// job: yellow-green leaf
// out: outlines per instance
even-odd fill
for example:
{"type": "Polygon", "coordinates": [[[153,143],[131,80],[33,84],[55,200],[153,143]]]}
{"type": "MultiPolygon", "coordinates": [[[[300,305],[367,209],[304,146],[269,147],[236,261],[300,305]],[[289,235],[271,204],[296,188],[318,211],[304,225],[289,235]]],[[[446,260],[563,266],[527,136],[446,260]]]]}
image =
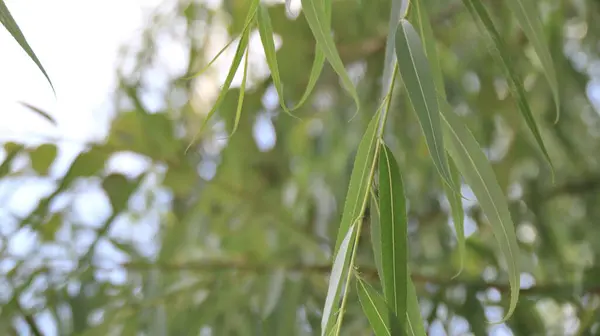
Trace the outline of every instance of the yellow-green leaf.
{"type": "Polygon", "coordinates": [[[348,74],[337,50],[328,24],[329,20],[322,0],[302,0],[302,7],[305,17],[314,36],[318,46],[324,54],[334,70],[340,78],[343,86],[348,92],[354,100],[358,110],[360,107],[360,101],[357,91],[348,74]]]}
{"type": "Polygon", "coordinates": [[[411,24],[406,20],[402,19],[398,25],[395,37],[396,54],[401,77],[408,94],[411,105],[415,111],[424,134],[429,151],[436,167],[443,180],[452,187],[448,164],[445,154],[439,107],[434,83],[429,64],[419,37],[411,24]]]}
{"type": "Polygon", "coordinates": [[[379,193],[380,227],[381,261],[384,297],[393,312],[399,316],[401,325],[405,325],[406,320],[405,315],[407,298],[408,254],[406,202],[402,178],[399,167],[392,153],[386,145],[381,143],[379,158],[379,193]]]}
{"type": "Polygon", "coordinates": [[[46,78],[54,91],[55,91],[54,87],[49,77],[49,76],[24,36],[18,25],[12,16],[4,0],[0,0],[0,22],[9,32],[14,39],[18,42],[21,47],[28,55],[38,67],[43,74],[46,78]]]}
{"type": "Polygon", "coordinates": [[[471,15],[480,19],[484,26],[480,31],[486,31],[494,44],[496,55],[502,64],[507,76],[509,80],[509,86],[516,99],[517,104],[527,124],[550,166],[552,167],[552,162],[545,146],[538,127],[529,105],[523,85],[523,81],[513,67],[509,50],[501,35],[497,30],[485,6],[478,0],[463,0],[471,15]]]}
{"type": "Polygon", "coordinates": [[[506,198],[496,179],[494,172],[484,153],[471,133],[459,117],[452,110],[449,104],[445,103],[443,117],[445,121],[445,132],[449,139],[446,143],[448,151],[459,170],[474,193],[483,211],[491,225],[494,234],[499,244],[500,249],[506,260],[511,291],[510,305],[503,322],[513,314],[519,296],[520,283],[519,260],[519,249],[516,237],[514,224],[511,218],[506,198]]]}
{"type": "MultiPolygon", "coordinates": [[[[504,2],[514,14],[523,31],[533,46],[539,58],[552,91],[556,107],[556,123],[559,119],[560,113],[559,89],[556,72],[554,66],[547,43],[544,36],[543,25],[539,15],[539,11],[537,10],[538,2],[529,0],[508,0],[504,2]]],[[[475,0],[477,3],[481,0],[475,0]]]]}
{"type": "Polygon", "coordinates": [[[235,133],[238,127],[241,116],[244,98],[245,93],[246,89],[247,75],[248,66],[249,52],[249,48],[246,49],[244,64],[243,75],[240,90],[238,98],[238,103],[237,105],[233,128],[231,134],[232,135],[235,133]]]}

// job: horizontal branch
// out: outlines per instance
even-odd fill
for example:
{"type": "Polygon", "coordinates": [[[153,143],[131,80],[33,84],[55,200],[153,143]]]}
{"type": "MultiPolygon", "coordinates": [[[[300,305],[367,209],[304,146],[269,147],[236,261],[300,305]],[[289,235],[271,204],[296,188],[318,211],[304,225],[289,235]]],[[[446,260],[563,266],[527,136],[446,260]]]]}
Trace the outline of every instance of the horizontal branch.
{"type": "MultiPolygon", "coordinates": [[[[263,273],[282,269],[292,272],[307,274],[321,274],[326,275],[330,273],[332,265],[326,264],[254,264],[241,261],[202,261],[179,263],[161,263],[129,262],[121,265],[130,270],[143,270],[156,269],[173,272],[182,271],[211,272],[235,271],[245,273],[263,273]]],[[[510,292],[510,284],[497,282],[488,282],[475,278],[458,277],[453,279],[452,275],[446,276],[431,276],[417,273],[413,273],[412,278],[415,283],[424,284],[432,284],[444,287],[463,285],[478,290],[485,290],[493,288],[501,292],[510,292]]],[[[528,296],[575,296],[583,293],[600,294],[600,284],[596,284],[586,287],[581,285],[565,283],[547,283],[535,285],[521,290],[521,294],[528,296]]],[[[378,279],[377,270],[370,266],[360,266],[356,268],[365,278],[378,279]]]]}

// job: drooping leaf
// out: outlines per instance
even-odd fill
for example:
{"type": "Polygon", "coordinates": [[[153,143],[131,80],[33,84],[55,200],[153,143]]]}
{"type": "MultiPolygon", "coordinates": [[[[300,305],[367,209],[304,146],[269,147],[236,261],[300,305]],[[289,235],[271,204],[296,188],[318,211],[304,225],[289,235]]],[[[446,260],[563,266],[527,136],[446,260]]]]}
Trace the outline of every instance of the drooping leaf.
{"type": "MultiPolygon", "coordinates": [[[[451,213],[457,239],[458,256],[460,261],[459,270],[456,275],[459,275],[463,269],[466,256],[466,242],[464,228],[464,211],[461,194],[451,189],[444,183],[445,193],[451,208],[451,213]]],[[[460,190],[460,175],[452,158],[448,158],[448,159],[453,185],[457,186],[457,190],[460,190]]]]}
{"type": "Polygon", "coordinates": [[[18,42],[21,47],[35,63],[46,78],[51,86],[53,91],[55,92],[54,87],[46,71],[42,65],[40,61],[30,46],[6,5],[4,0],[0,0],[0,22],[9,32],[14,39],[18,42]]]}
{"type": "Polygon", "coordinates": [[[234,121],[234,125],[231,134],[232,135],[235,133],[238,127],[241,116],[244,98],[245,93],[246,89],[247,75],[249,55],[249,48],[246,49],[242,80],[239,92],[237,108],[236,109],[236,113],[234,121]]]}
{"type": "Polygon", "coordinates": [[[371,197],[370,218],[370,230],[371,242],[373,251],[374,259],[377,271],[382,287],[383,285],[383,276],[381,254],[380,224],[378,199],[374,195],[371,197]]]}
{"type": "Polygon", "coordinates": [[[57,124],[56,120],[47,112],[41,109],[30,104],[23,102],[19,103],[35,113],[39,115],[53,125],[56,126],[57,124]]]}
{"type": "Polygon", "coordinates": [[[12,166],[13,161],[17,158],[20,153],[24,151],[24,145],[10,142],[4,144],[4,148],[6,152],[6,156],[4,160],[0,166],[0,178],[4,177],[10,173],[12,166]]]}
{"type": "Polygon", "coordinates": [[[409,0],[392,0],[390,16],[388,27],[388,35],[387,33],[383,73],[382,88],[381,97],[385,97],[388,93],[389,88],[391,84],[396,60],[394,53],[395,47],[395,35],[397,28],[397,23],[400,19],[404,18],[408,10],[409,4],[409,0]]]}
{"type": "Polygon", "coordinates": [[[343,86],[353,98],[358,111],[360,108],[360,100],[355,87],[346,70],[337,50],[328,24],[329,20],[322,0],[302,0],[302,7],[304,15],[314,36],[319,47],[333,68],[340,78],[343,86]]]}
{"type": "Polygon", "coordinates": [[[457,167],[474,193],[483,211],[491,225],[494,234],[499,244],[500,249],[506,260],[511,291],[510,306],[503,320],[504,321],[510,317],[514,311],[518,300],[520,285],[519,258],[519,249],[516,237],[514,224],[511,218],[506,198],[497,182],[493,169],[474,137],[458,116],[452,110],[449,104],[445,103],[443,117],[445,124],[445,131],[449,140],[446,143],[448,151],[457,167]]]}
{"type": "Polygon", "coordinates": [[[281,81],[273,37],[273,30],[270,17],[267,9],[265,5],[260,5],[257,17],[259,31],[266,58],[266,60],[270,70],[273,83],[279,97],[280,105],[285,112],[291,116],[293,115],[285,103],[285,98],[283,90],[283,85],[281,81]]]}
{"type": "Polygon", "coordinates": [[[344,205],[342,217],[338,231],[335,249],[337,251],[349,228],[361,214],[364,199],[368,194],[370,186],[369,179],[374,162],[374,158],[376,150],[376,137],[380,116],[380,110],[373,117],[368,126],[359,144],[356,156],[344,205]]]}
{"type": "Polygon", "coordinates": [[[349,242],[353,241],[356,226],[352,225],[348,230],[337,251],[328,283],[329,284],[321,321],[321,336],[326,335],[333,325],[335,324],[337,312],[336,313],[338,300],[343,283],[343,278],[349,270],[346,269],[347,261],[351,247],[349,242]]]}
{"type": "Polygon", "coordinates": [[[400,318],[400,322],[403,326],[406,320],[405,315],[407,298],[408,254],[406,202],[402,178],[399,167],[392,153],[382,142],[379,157],[379,195],[381,258],[383,277],[383,290],[385,299],[395,314],[400,318]]]}
{"type": "Polygon", "coordinates": [[[445,182],[452,186],[448,163],[445,155],[439,107],[433,79],[428,61],[419,37],[411,24],[403,18],[398,25],[395,38],[396,44],[396,53],[400,74],[407,91],[410,102],[417,116],[425,137],[428,148],[437,170],[445,182]]]}
{"type": "Polygon", "coordinates": [[[357,280],[356,285],[359,298],[362,308],[372,328],[372,330],[376,336],[381,336],[404,335],[400,325],[398,325],[397,318],[394,313],[390,310],[383,297],[368,283],[359,277],[357,275],[356,280],[357,280]],[[395,322],[393,332],[392,329],[392,324],[395,322]]]}
{"type": "Polygon", "coordinates": [[[412,280],[409,275],[407,285],[407,310],[406,312],[407,316],[406,331],[409,336],[426,336],[424,325],[422,318],[417,294],[412,280]]]}
{"type": "MultiPolygon", "coordinates": [[[[560,115],[560,96],[558,83],[553,61],[550,54],[549,48],[544,36],[543,25],[537,7],[539,3],[535,1],[517,0],[508,0],[504,2],[514,14],[525,34],[533,46],[541,62],[544,72],[552,91],[557,111],[556,116],[556,122],[558,122],[560,115]]],[[[480,2],[480,0],[473,0],[476,2],[480,2]]]]}
{"type": "Polygon", "coordinates": [[[494,44],[496,55],[502,64],[507,76],[509,80],[509,86],[516,99],[517,104],[527,124],[550,166],[552,167],[552,162],[545,146],[535,119],[531,111],[523,85],[523,81],[515,70],[512,64],[511,57],[509,53],[509,48],[498,31],[487,10],[483,4],[478,0],[462,0],[473,17],[480,19],[484,27],[481,31],[486,31],[494,44]]]}
{"type": "Polygon", "coordinates": [[[115,213],[119,213],[127,208],[129,198],[136,190],[143,176],[143,174],[139,177],[131,181],[128,178],[121,174],[111,174],[103,179],[102,186],[108,196],[111,205],[115,213]]]}

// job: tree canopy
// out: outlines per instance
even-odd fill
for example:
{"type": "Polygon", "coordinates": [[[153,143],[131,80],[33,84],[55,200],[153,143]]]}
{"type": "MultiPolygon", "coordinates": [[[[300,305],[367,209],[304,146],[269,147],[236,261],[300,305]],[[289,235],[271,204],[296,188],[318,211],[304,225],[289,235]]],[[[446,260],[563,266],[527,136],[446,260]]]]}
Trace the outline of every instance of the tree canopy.
{"type": "MultiPolygon", "coordinates": [[[[0,177],[8,198],[24,183],[48,183],[52,188],[28,213],[16,215],[4,208],[0,245],[0,329],[5,334],[60,335],[314,335],[507,335],[594,335],[600,332],[599,231],[596,220],[600,219],[600,95],[599,76],[600,3],[593,0],[488,1],[484,0],[326,0],[278,1],[238,0],[208,1],[166,0],[154,13],[137,39],[123,47],[109,136],[102,142],[88,144],[64,171],[52,170],[61,149],[54,140],[34,146],[4,142],[0,177]],[[10,243],[23,233],[35,240],[35,247],[16,255],[10,243]],[[41,316],[51,317],[52,327],[40,325],[41,316]]],[[[1,0],[0,20],[44,72],[43,67],[1,0]]],[[[30,107],[51,121],[50,114],[30,107]]]]}

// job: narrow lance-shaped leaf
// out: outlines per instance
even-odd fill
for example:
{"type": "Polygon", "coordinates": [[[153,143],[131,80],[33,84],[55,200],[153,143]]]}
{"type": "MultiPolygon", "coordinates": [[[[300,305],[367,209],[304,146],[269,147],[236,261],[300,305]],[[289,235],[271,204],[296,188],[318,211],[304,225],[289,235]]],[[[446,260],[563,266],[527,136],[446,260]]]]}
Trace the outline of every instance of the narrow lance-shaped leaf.
{"type": "Polygon", "coordinates": [[[0,21],[2,24],[8,31],[14,39],[18,42],[21,47],[28,55],[38,67],[43,74],[46,78],[54,91],[55,91],[54,87],[49,77],[49,76],[24,36],[18,25],[6,5],[4,0],[0,0],[0,21]]]}
{"type": "MultiPolygon", "coordinates": [[[[252,0],[250,7],[247,14],[246,19],[241,35],[243,36],[244,33],[250,29],[250,25],[255,21],[253,21],[260,3],[260,0],[252,0]]],[[[201,75],[212,66],[212,65],[225,51],[230,46],[235,42],[235,38],[233,38],[215,55],[207,65],[193,75],[188,77],[184,77],[183,79],[190,79],[201,75]]]]}
{"type": "Polygon", "coordinates": [[[379,215],[379,211],[378,198],[374,195],[373,188],[371,190],[372,197],[371,198],[370,217],[370,221],[369,225],[370,229],[371,242],[373,251],[374,259],[378,275],[383,287],[383,276],[381,256],[380,224],[379,215]]]}
{"type": "Polygon", "coordinates": [[[496,52],[495,56],[500,60],[507,75],[509,80],[509,86],[516,99],[518,107],[541,150],[552,168],[552,165],[550,157],[545,146],[536,122],[529,106],[523,85],[523,81],[513,67],[509,50],[501,35],[497,30],[485,6],[478,0],[463,0],[471,15],[480,19],[484,26],[482,31],[486,31],[493,42],[496,52]]]}
{"type": "Polygon", "coordinates": [[[197,137],[204,129],[210,119],[218,109],[222,103],[229,89],[244,55],[245,50],[248,46],[250,29],[246,29],[248,30],[243,31],[240,39],[239,44],[233,59],[231,67],[219,94],[216,100],[197,133],[195,134],[193,139],[190,143],[186,149],[186,151],[192,146],[195,141],[197,137]]]}
{"type": "Polygon", "coordinates": [[[376,336],[404,335],[401,325],[398,324],[397,318],[394,313],[390,310],[383,297],[368,283],[359,277],[357,275],[357,291],[362,308],[376,336]]]}
{"type": "MultiPolygon", "coordinates": [[[[543,27],[537,8],[539,2],[528,0],[509,0],[502,2],[508,6],[515,16],[524,33],[532,44],[541,62],[543,69],[552,91],[557,111],[556,118],[557,123],[560,116],[560,103],[558,82],[554,66],[547,43],[544,36],[543,27]]],[[[474,0],[478,2],[481,0],[474,0]]]]}
{"type": "Polygon", "coordinates": [[[335,324],[336,316],[337,305],[341,288],[342,288],[344,275],[348,273],[347,266],[347,262],[350,250],[351,250],[350,242],[354,241],[355,225],[352,225],[347,232],[337,251],[329,280],[329,285],[325,302],[321,324],[321,335],[326,335],[327,331],[335,324]]]}
{"type": "MultiPolygon", "coordinates": [[[[342,249],[343,242],[347,237],[349,231],[358,220],[362,220],[362,216],[368,195],[374,163],[376,148],[376,137],[380,115],[380,108],[375,114],[369,124],[359,145],[351,176],[341,221],[336,242],[335,249],[336,259],[341,255],[339,251],[342,249]]],[[[340,295],[341,283],[333,287],[330,283],[322,321],[322,333],[326,333],[335,325],[330,318],[333,313],[331,305],[339,300],[340,295]]],[[[343,265],[347,265],[349,256],[346,252],[344,255],[343,265]]]]}
{"type": "Polygon", "coordinates": [[[389,148],[381,143],[379,158],[379,195],[381,258],[383,277],[383,289],[385,300],[400,319],[400,323],[404,325],[406,320],[405,311],[406,313],[408,270],[407,226],[406,203],[402,178],[399,167],[389,148]]]}
{"type": "Polygon", "coordinates": [[[408,335],[413,336],[426,336],[424,325],[421,314],[421,311],[419,306],[418,297],[412,280],[409,275],[407,286],[407,316],[406,331],[408,335]]]}
{"type": "Polygon", "coordinates": [[[259,7],[257,17],[259,32],[263,46],[268,66],[269,67],[275,88],[279,97],[280,105],[285,112],[291,116],[293,115],[285,103],[285,99],[277,61],[275,46],[273,38],[273,29],[268,11],[265,5],[261,4],[259,7]]]}
{"type": "MultiPolygon", "coordinates": [[[[421,35],[422,40],[424,40],[424,49],[430,65],[438,97],[438,101],[446,99],[446,95],[442,71],[439,63],[438,54],[435,37],[433,33],[429,16],[421,1],[417,1],[415,5],[413,13],[415,14],[417,27],[421,35]]],[[[460,177],[451,159],[447,158],[450,170],[450,176],[453,186],[457,186],[455,191],[444,182],[444,190],[450,206],[457,239],[460,265],[457,275],[462,271],[466,255],[465,254],[464,215],[464,210],[462,204],[462,198],[460,192],[460,177]]]]}
{"type": "Polygon", "coordinates": [[[360,107],[360,102],[356,89],[347,72],[337,50],[329,27],[326,23],[328,20],[322,0],[302,0],[302,8],[306,19],[318,45],[321,49],[334,70],[340,78],[343,86],[349,93],[354,100],[358,110],[360,107]]]}
{"type": "Polygon", "coordinates": [[[440,115],[436,92],[430,68],[418,35],[411,24],[406,20],[402,19],[398,25],[396,33],[396,53],[400,74],[407,91],[410,102],[415,111],[424,134],[429,151],[436,167],[443,180],[453,188],[450,176],[449,169],[445,154],[440,115]]]}
{"type": "Polygon", "coordinates": [[[497,182],[496,177],[488,160],[471,133],[458,116],[452,110],[450,106],[446,103],[444,107],[445,132],[449,139],[446,143],[449,152],[457,167],[474,193],[485,215],[490,223],[495,236],[499,244],[500,249],[506,260],[511,291],[510,306],[502,322],[509,318],[513,313],[518,300],[520,285],[519,258],[519,248],[517,242],[514,225],[512,221],[505,196],[497,182]]]}
{"type": "Polygon", "coordinates": [[[387,38],[386,39],[386,46],[385,50],[382,86],[381,96],[384,98],[388,95],[389,88],[392,82],[396,59],[394,54],[395,46],[395,35],[398,21],[405,17],[409,6],[410,0],[392,0],[391,7],[387,38]]]}
{"type": "MultiPolygon", "coordinates": [[[[293,111],[301,107],[305,102],[308,98],[312,92],[322,71],[325,61],[325,55],[321,47],[317,43],[315,50],[315,57],[311,69],[307,86],[300,100],[296,106],[291,110],[293,111]]],[[[325,23],[329,30],[330,25],[332,5],[332,0],[323,0],[324,11],[326,20],[325,23]]]]}
{"type": "Polygon", "coordinates": [[[235,133],[238,127],[241,116],[244,98],[246,89],[247,75],[249,56],[249,48],[247,48],[245,54],[242,82],[241,81],[240,92],[238,98],[238,104],[236,109],[236,113],[234,121],[234,125],[231,134],[232,135],[235,133]]]}
{"type": "Polygon", "coordinates": [[[378,123],[380,118],[380,111],[377,111],[370,122],[359,144],[355,159],[344,206],[342,217],[338,231],[335,248],[337,251],[348,229],[361,214],[364,200],[368,195],[370,184],[370,175],[373,168],[376,149],[378,123]]]}

